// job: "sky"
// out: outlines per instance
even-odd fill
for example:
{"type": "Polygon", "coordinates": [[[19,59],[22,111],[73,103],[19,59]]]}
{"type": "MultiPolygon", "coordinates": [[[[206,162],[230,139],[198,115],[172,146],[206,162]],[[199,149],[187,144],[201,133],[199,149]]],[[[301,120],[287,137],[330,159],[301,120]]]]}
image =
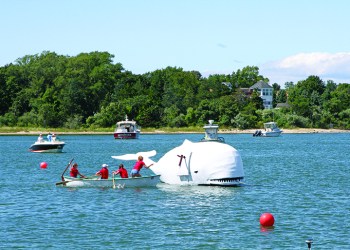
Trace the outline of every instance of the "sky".
{"type": "Polygon", "coordinates": [[[105,51],[115,56],[114,63],[121,63],[125,69],[135,74],[142,74],[171,66],[181,68],[186,71],[198,71],[206,77],[212,74],[230,74],[247,66],[258,66],[260,74],[269,79],[271,84],[277,83],[283,87],[285,82],[297,82],[311,75],[318,75],[323,81],[332,80],[336,83],[350,83],[350,1],[346,0],[129,0],[0,0],[0,66],[15,63],[16,59],[49,51],[62,55],[70,56],[97,51],[105,51]]]}

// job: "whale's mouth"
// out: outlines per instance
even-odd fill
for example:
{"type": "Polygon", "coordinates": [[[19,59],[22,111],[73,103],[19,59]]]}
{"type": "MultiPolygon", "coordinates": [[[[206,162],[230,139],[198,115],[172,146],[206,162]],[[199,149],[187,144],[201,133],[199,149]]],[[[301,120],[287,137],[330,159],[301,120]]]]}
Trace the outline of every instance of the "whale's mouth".
{"type": "Polygon", "coordinates": [[[209,179],[206,184],[200,184],[202,185],[219,186],[242,186],[243,184],[242,180],[243,182],[244,177],[237,177],[233,178],[225,178],[213,179],[209,179]]]}

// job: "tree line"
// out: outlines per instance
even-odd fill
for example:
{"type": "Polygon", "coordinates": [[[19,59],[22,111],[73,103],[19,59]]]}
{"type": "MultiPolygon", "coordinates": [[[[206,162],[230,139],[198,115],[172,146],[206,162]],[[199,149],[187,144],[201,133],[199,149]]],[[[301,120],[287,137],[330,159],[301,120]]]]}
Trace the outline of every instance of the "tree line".
{"type": "Polygon", "coordinates": [[[63,56],[46,50],[40,54],[25,56],[0,68],[0,126],[66,128],[73,129],[84,128],[88,129],[113,127],[117,121],[123,120],[126,114],[145,128],[203,126],[210,118],[223,127],[245,129],[262,127],[263,123],[274,119],[282,128],[331,128],[350,129],[350,85],[346,83],[325,82],[317,76],[310,75],[307,79],[295,83],[291,82],[285,83],[285,89],[281,89],[280,85],[273,83],[274,107],[279,103],[288,103],[287,107],[276,109],[264,109],[263,102],[256,91],[249,95],[242,89],[250,87],[261,80],[269,83],[269,79],[259,74],[259,68],[255,66],[247,66],[229,74],[217,74],[204,77],[197,71],[186,71],[178,67],[169,67],[142,74],[135,74],[123,68],[122,63],[113,63],[114,55],[107,52],[82,53],[76,56],[63,56]]]}

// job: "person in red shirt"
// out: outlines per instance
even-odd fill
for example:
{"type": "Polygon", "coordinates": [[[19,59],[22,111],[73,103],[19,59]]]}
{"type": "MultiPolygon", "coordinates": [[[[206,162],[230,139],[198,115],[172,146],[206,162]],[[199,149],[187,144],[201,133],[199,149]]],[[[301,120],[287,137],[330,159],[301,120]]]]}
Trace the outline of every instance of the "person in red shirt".
{"type": "Polygon", "coordinates": [[[141,177],[140,173],[139,173],[142,168],[143,167],[148,168],[152,166],[153,164],[153,163],[148,166],[143,162],[143,158],[144,157],[140,156],[139,155],[138,160],[134,166],[131,172],[132,177],[141,177]]]}
{"type": "Polygon", "coordinates": [[[108,166],[107,164],[103,164],[102,167],[95,175],[100,175],[101,177],[101,179],[108,179],[109,173],[108,166]]]}
{"type": "Polygon", "coordinates": [[[125,169],[123,164],[120,164],[119,167],[119,169],[113,172],[114,175],[118,175],[119,174],[121,178],[128,178],[128,173],[126,169],[125,169]]]}
{"type": "Polygon", "coordinates": [[[78,177],[78,175],[83,178],[85,178],[85,176],[80,173],[78,169],[78,164],[76,163],[75,162],[70,170],[70,176],[76,178],[78,177]]]}

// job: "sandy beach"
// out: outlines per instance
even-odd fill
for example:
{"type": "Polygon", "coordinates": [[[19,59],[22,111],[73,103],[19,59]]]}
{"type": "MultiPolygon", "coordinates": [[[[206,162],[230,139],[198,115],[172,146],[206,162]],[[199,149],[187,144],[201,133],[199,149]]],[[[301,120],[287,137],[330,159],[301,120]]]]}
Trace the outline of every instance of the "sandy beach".
{"type": "MultiPolygon", "coordinates": [[[[306,128],[288,129],[284,129],[282,128],[284,134],[297,134],[316,133],[350,133],[350,130],[332,129],[310,129],[306,128]]],[[[223,130],[221,131],[219,130],[220,133],[235,133],[252,134],[257,130],[262,130],[260,129],[251,129],[247,130],[223,130]]]]}

